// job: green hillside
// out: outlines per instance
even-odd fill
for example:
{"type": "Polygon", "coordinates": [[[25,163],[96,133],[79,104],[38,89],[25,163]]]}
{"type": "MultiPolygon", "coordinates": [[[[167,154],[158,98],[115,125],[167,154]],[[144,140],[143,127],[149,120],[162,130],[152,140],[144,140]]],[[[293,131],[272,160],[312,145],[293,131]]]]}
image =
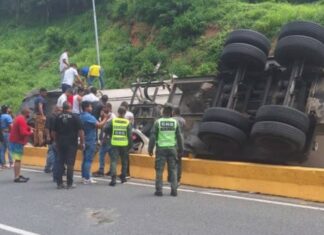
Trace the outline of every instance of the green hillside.
{"type": "MultiPolygon", "coordinates": [[[[105,81],[108,88],[125,87],[138,76],[151,72],[158,61],[162,61],[163,68],[179,76],[192,75],[212,74],[217,72],[217,61],[222,49],[222,43],[228,32],[236,28],[249,28],[257,30],[263,33],[273,40],[283,24],[289,21],[298,19],[309,20],[324,24],[324,1],[299,4],[287,1],[227,0],[134,0],[106,0],[97,5],[100,40],[101,61],[106,73],[105,81]]],[[[70,52],[70,62],[76,62],[79,67],[95,63],[95,53],[92,12],[91,8],[81,13],[51,19],[48,24],[34,18],[18,22],[13,17],[0,20],[0,104],[10,104],[17,108],[24,95],[32,89],[44,86],[50,89],[58,87],[59,83],[58,66],[58,57],[64,48],[68,48],[70,52]]]]}

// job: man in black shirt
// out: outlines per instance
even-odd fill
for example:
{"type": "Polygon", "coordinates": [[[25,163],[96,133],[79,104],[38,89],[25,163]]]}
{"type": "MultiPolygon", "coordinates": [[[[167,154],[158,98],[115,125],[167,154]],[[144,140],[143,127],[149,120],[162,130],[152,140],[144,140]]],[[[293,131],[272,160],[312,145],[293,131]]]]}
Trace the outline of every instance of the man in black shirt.
{"type": "Polygon", "coordinates": [[[82,128],[82,124],[80,118],[76,115],[71,113],[71,106],[68,102],[64,102],[63,107],[63,111],[55,120],[54,128],[52,133],[57,150],[58,156],[58,163],[57,184],[57,188],[60,189],[64,188],[62,176],[63,178],[64,165],[68,166],[67,167],[67,188],[74,188],[75,186],[73,183],[73,176],[75,160],[78,147],[78,136],[80,139],[80,145],[83,151],[84,147],[84,132],[82,128]]]}

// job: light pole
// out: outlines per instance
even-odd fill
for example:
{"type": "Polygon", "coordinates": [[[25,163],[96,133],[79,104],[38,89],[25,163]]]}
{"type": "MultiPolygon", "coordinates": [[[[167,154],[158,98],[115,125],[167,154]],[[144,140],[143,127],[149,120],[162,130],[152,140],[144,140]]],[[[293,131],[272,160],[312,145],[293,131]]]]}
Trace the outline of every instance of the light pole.
{"type": "Polygon", "coordinates": [[[99,46],[98,31],[97,22],[96,9],[95,0],[92,0],[93,10],[94,23],[95,33],[96,46],[97,58],[97,64],[100,65],[100,57],[99,46]]]}

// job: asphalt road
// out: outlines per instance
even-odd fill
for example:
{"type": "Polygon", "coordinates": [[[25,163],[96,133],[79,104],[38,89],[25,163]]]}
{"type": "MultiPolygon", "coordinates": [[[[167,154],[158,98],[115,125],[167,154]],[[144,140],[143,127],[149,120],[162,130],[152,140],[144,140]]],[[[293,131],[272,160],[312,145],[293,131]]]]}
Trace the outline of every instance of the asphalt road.
{"type": "MultiPolygon", "coordinates": [[[[114,188],[108,187],[108,180],[103,180],[95,185],[85,185],[77,184],[77,189],[67,190],[57,190],[49,175],[26,168],[23,174],[32,178],[27,184],[15,184],[12,180],[13,174],[11,170],[0,170],[0,235],[14,234],[33,235],[38,234],[47,235],[120,234],[200,234],[237,235],[261,235],[265,234],[274,235],[284,234],[282,235],[324,234],[324,204],[310,203],[296,200],[217,190],[210,190],[181,186],[178,198],[169,196],[169,188],[164,189],[165,196],[161,198],[155,197],[153,182],[133,179],[124,185],[119,184],[114,188]]],[[[76,178],[76,182],[80,182],[80,178],[76,178]]]]}

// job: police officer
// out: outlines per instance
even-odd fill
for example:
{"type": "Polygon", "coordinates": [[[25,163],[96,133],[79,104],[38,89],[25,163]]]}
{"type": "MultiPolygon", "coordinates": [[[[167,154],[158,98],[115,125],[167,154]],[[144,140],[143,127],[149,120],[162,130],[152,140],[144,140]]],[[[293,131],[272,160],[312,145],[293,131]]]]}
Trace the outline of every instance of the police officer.
{"type": "Polygon", "coordinates": [[[163,117],[156,121],[152,130],[149,143],[149,155],[153,157],[153,149],[156,144],[156,157],[155,161],[156,177],[156,189],[155,196],[163,196],[162,190],[163,182],[163,173],[165,162],[167,162],[168,168],[168,172],[170,172],[171,190],[171,196],[177,196],[177,189],[178,185],[177,180],[177,172],[176,165],[178,152],[183,152],[183,141],[178,121],[171,117],[172,115],[172,106],[166,105],[163,110],[163,117]]]}
{"type": "Polygon", "coordinates": [[[122,105],[118,110],[118,117],[113,119],[107,123],[104,131],[106,135],[110,136],[111,146],[112,147],[111,152],[112,153],[111,160],[111,174],[112,178],[111,179],[110,186],[116,186],[116,176],[117,160],[119,156],[121,157],[122,169],[121,177],[121,182],[126,183],[127,167],[129,159],[129,151],[131,147],[132,141],[131,136],[132,128],[130,123],[125,117],[126,110],[122,105]]]}

